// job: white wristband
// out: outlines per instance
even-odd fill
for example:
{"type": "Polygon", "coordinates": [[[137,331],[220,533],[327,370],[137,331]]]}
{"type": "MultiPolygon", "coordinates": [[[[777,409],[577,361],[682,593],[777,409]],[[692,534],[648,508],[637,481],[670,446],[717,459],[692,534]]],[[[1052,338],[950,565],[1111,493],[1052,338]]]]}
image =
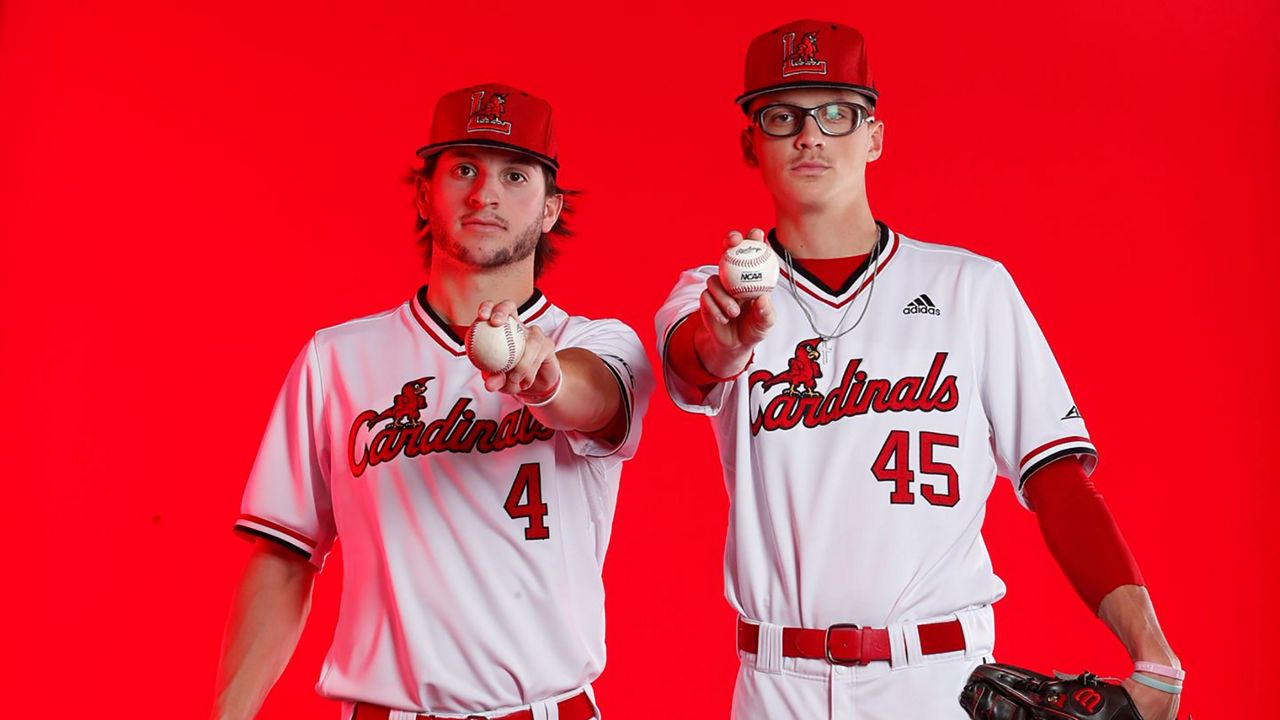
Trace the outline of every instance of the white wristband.
{"type": "Polygon", "coordinates": [[[1142,672],[1175,680],[1180,681],[1185,680],[1185,671],[1169,666],[1151,662],[1143,661],[1136,661],[1134,665],[1135,672],[1142,672]]]}
{"type": "Polygon", "coordinates": [[[541,407],[546,405],[553,401],[557,396],[563,384],[563,373],[558,378],[555,385],[547,396],[542,399],[534,401],[528,400],[522,395],[516,396],[528,407],[541,407]]]}

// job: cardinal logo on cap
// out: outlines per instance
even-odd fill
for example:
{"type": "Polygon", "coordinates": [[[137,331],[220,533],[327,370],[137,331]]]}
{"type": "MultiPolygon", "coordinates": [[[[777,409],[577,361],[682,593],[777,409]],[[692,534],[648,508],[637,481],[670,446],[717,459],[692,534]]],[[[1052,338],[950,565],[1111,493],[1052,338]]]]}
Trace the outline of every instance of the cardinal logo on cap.
{"type": "Polygon", "coordinates": [[[783,36],[783,77],[800,74],[827,74],[827,62],[818,59],[818,32],[806,32],[797,44],[796,39],[797,33],[792,32],[783,36]]]}
{"type": "Polygon", "coordinates": [[[506,112],[506,95],[499,93],[490,94],[486,98],[486,91],[479,91],[471,95],[471,104],[467,127],[467,132],[479,132],[484,131],[510,135],[512,130],[512,124],[502,118],[506,112]]]}

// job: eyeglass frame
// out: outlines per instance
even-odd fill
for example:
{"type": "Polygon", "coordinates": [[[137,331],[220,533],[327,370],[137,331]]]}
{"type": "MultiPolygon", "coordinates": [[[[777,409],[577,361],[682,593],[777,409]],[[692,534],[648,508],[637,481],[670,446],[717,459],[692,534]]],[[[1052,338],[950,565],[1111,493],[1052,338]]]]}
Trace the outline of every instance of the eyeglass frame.
{"type": "Polygon", "coordinates": [[[831,137],[842,137],[853,134],[863,125],[874,121],[875,117],[872,109],[860,104],[847,101],[831,101],[810,108],[788,103],[773,103],[760,108],[753,114],[753,122],[766,136],[774,138],[784,138],[793,137],[802,133],[805,123],[804,118],[812,117],[822,134],[831,137]],[[846,106],[856,108],[855,112],[859,119],[848,132],[840,133],[834,133],[827,130],[815,111],[832,105],[846,106]],[[772,133],[765,129],[762,121],[764,112],[777,107],[784,107],[793,109],[800,112],[801,118],[794,132],[782,135],[772,133]]]}

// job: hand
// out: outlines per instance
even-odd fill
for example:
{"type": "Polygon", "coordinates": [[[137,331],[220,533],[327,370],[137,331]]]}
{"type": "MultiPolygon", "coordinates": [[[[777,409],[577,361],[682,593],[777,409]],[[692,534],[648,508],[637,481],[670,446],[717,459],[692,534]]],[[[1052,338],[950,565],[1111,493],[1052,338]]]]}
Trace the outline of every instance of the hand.
{"type": "MultiPolygon", "coordinates": [[[[701,295],[699,313],[703,331],[695,334],[695,350],[706,369],[719,377],[729,377],[741,371],[758,343],[762,341],[774,323],[775,317],[771,302],[771,293],[766,293],[755,298],[736,299],[725,289],[718,276],[713,275],[708,279],[706,288],[701,295]]],[[[731,231],[727,236],[724,245],[726,249],[737,245],[745,239],[739,231],[731,231]]],[[[765,241],[764,231],[754,227],[748,232],[747,239],[765,241]]]]}
{"type": "MultiPolygon", "coordinates": [[[[1123,679],[1122,685],[1130,695],[1141,714],[1143,720],[1176,720],[1180,696],[1163,692],[1137,683],[1130,678],[1123,679]]],[[[1155,677],[1156,679],[1168,682],[1168,679],[1155,677]]]]}
{"type": "MultiPolygon", "coordinates": [[[[486,390],[515,396],[540,397],[550,394],[560,380],[561,370],[554,342],[535,325],[526,326],[525,345],[521,358],[513,368],[505,373],[492,373],[481,371],[486,390]]],[[[487,321],[492,326],[501,327],[509,316],[518,319],[518,308],[512,300],[505,300],[500,302],[485,301],[478,307],[477,320],[487,321]]]]}

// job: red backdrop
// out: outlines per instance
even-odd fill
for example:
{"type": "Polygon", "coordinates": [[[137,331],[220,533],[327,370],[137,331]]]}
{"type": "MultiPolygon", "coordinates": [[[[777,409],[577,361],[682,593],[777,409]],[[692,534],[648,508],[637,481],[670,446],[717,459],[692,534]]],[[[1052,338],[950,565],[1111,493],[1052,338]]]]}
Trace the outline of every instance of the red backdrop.
{"type": "MultiPolygon", "coordinates": [[[[868,173],[874,211],[902,233],[998,257],[1011,269],[1054,347],[1102,453],[1098,480],[1142,564],[1168,635],[1190,671],[1184,706],[1210,718],[1247,717],[1275,703],[1237,688],[1240,667],[1264,679],[1279,639],[1273,615],[1277,552],[1268,450],[1276,433],[1276,191],[1280,152],[1279,6],[1269,0],[1033,3],[863,3],[802,11],[759,0],[696,5],[666,0],[645,6],[499,2],[434,9],[423,4],[217,3],[198,10],[122,3],[7,1],[0,12],[0,389],[6,489],[0,536],[7,558],[0,674],[7,717],[57,705],[137,717],[202,717],[207,711],[227,605],[248,547],[229,531],[273,398],[296,351],[312,330],[397,304],[422,281],[405,178],[439,93],[466,83],[502,78],[552,99],[559,113],[565,185],[583,189],[575,239],[541,286],[574,313],[624,318],[653,346],[652,314],[683,267],[712,260],[725,230],[771,223],[771,205],[736,151],[741,54],[752,35],[803,12],[856,24],[869,35],[887,125],[886,154],[868,173]]],[[[610,663],[596,687],[611,719],[669,716],[726,716],[736,663],[720,565],[727,504],[707,425],[655,397],[639,457],[627,466],[607,569],[610,663]]],[[[1075,597],[1040,542],[1034,521],[1002,485],[992,498],[986,538],[1011,593],[998,607],[1000,658],[1047,669],[1126,672],[1124,653],[1075,597]]],[[[297,653],[261,715],[266,718],[337,717],[312,690],[337,611],[340,562],[319,577],[314,613],[297,653]]]]}

